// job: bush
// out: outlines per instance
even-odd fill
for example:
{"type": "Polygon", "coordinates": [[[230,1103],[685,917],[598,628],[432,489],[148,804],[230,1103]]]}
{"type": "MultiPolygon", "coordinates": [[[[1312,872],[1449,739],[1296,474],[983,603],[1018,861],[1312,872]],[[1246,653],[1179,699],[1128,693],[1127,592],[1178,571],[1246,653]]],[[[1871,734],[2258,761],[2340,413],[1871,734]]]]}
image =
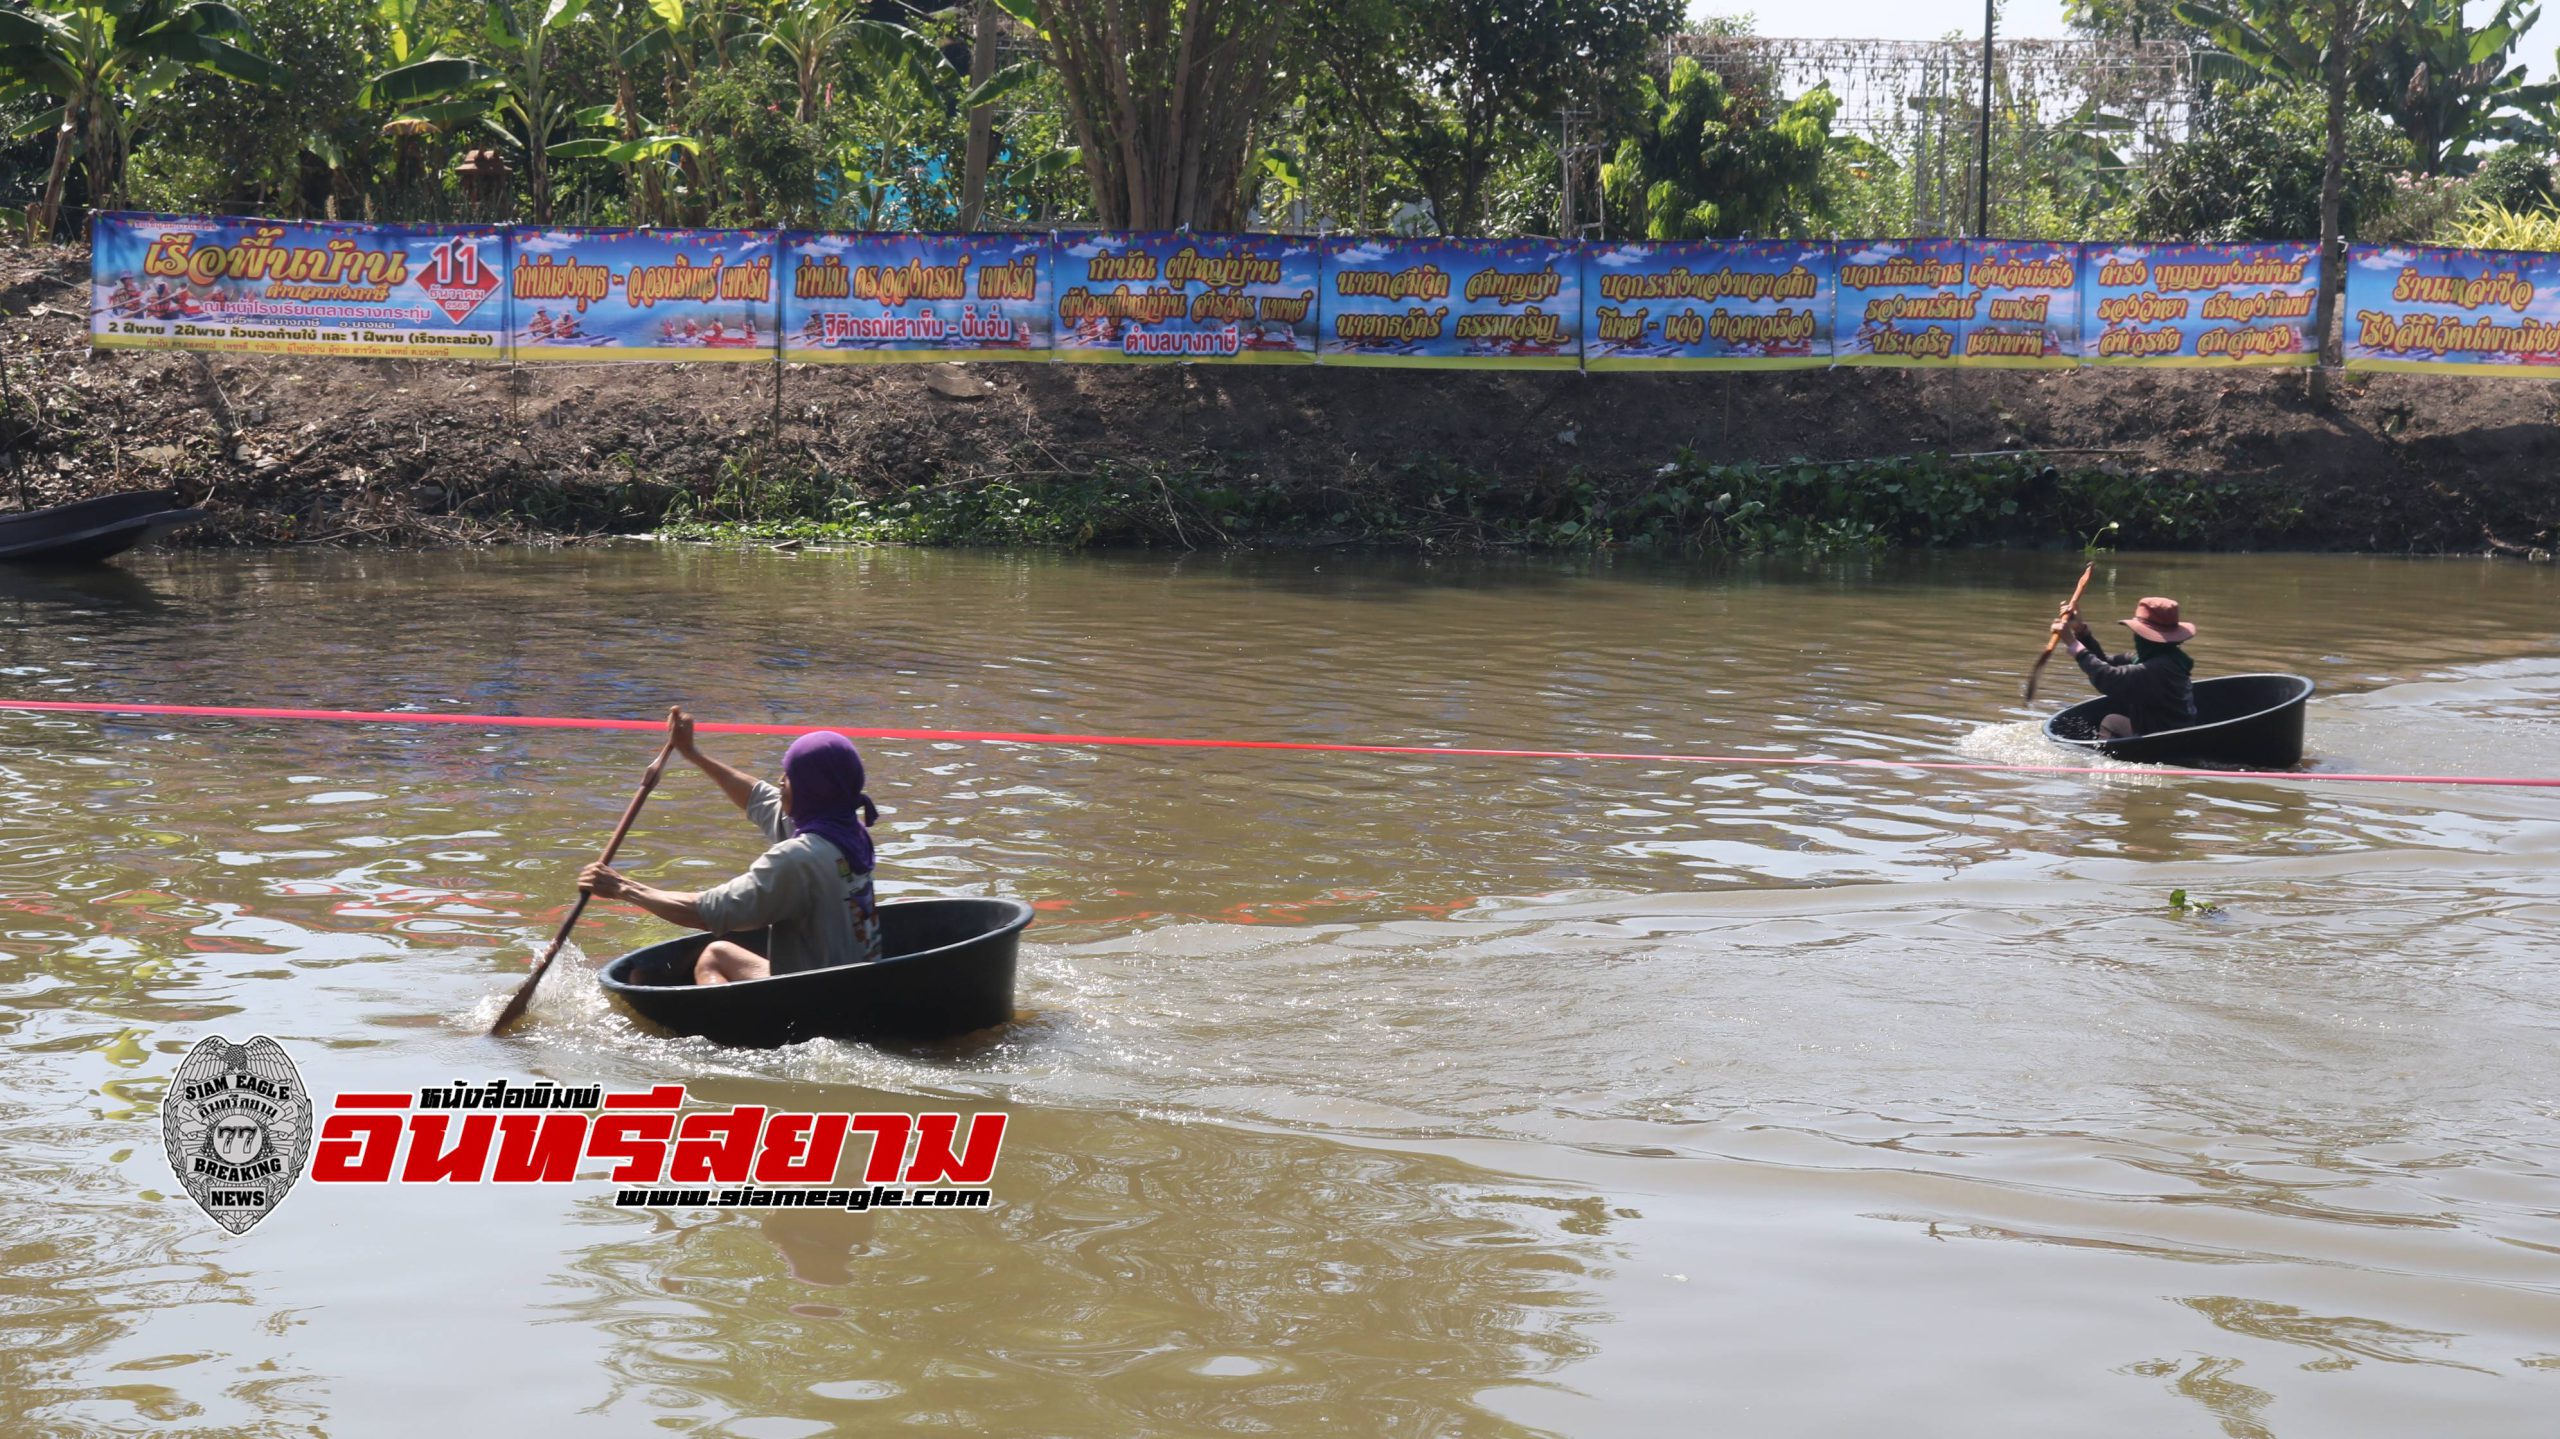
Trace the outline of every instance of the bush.
{"type": "Polygon", "coordinates": [[[2410,174],[2395,177],[2390,191],[2356,230],[2357,238],[2374,243],[2423,243],[2431,240],[2470,204],[2470,183],[2457,177],[2410,174]]]}
{"type": "MultiPolygon", "coordinates": [[[[2153,239],[2210,242],[2300,239],[2320,234],[2320,197],[2325,166],[2325,110],[2321,95],[2309,87],[2263,84],[2244,88],[2220,86],[2202,111],[2192,138],[2171,152],[2148,186],[2136,211],[2134,232],[2153,239]]],[[[2362,236],[2361,223],[2387,208],[2396,176],[2410,168],[2410,149],[2383,116],[2360,112],[2349,116],[2342,228],[2348,236],[2362,236]]]]}
{"type": "Polygon", "coordinates": [[[819,222],[819,177],[828,157],[825,138],[815,127],[798,121],[792,108],[796,101],[777,74],[756,68],[740,68],[709,75],[696,85],[680,117],[680,128],[703,142],[698,164],[708,193],[686,196],[689,207],[698,207],[705,224],[807,226],[819,222]]]}
{"type": "Polygon", "coordinates": [[[1648,76],[1640,81],[1641,108],[1637,134],[1623,141],[1601,172],[1605,193],[1629,231],[1656,240],[1697,239],[1711,236],[1805,234],[1826,203],[1821,187],[1839,100],[1823,85],[1788,103],[1758,83],[1729,84],[1726,77],[1682,56],[1673,62],[1666,87],[1648,76]]]}
{"type": "Polygon", "coordinates": [[[2512,144],[2493,152],[2482,162],[2469,183],[2470,199],[2503,210],[2521,212],[2555,205],[2555,179],[2550,155],[2521,144],[2512,144]]]}
{"type": "Polygon", "coordinates": [[[1288,488],[1206,471],[1132,463],[1032,478],[994,474],[872,489],[799,458],[733,460],[719,484],[667,506],[658,529],[671,537],[936,545],[1179,546],[1356,542],[1395,548],[1742,555],[1868,553],[1896,547],[2078,543],[2116,521],[2116,542],[2162,548],[2258,543],[2293,532],[2304,514],[2298,497],[2282,487],[2203,477],[2056,468],[2029,456],[1974,459],[1924,453],[1845,463],[1722,464],[1684,451],[1646,478],[1608,481],[1584,473],[1521,488],[1450,467],[1415,466],[1319,489],[1288,488]]]}
{"type": "Polygon", "coordinates": [[[136,144],[125,177],[127,203],[139,208],[192,212],[248,213],[291,218],[368,218],[364,181],[389,150],[380,133],[383,116],[357,103],[384,40],[375,0],[233,0],[263,53],[290,66],[290,83],[272,88],[238,83],[201,72],[182,72],[141,101],[135,115],[136,144]]]}

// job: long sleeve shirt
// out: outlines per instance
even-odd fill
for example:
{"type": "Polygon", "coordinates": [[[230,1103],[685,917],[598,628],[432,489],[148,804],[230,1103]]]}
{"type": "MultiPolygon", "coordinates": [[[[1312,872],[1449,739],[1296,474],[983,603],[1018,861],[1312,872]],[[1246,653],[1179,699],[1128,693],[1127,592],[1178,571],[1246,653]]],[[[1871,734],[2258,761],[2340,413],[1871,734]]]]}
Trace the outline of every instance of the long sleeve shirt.
{"type": "Polygon", "coordinates": [[[2129,717],[2138,735],[2191,726],[2198,721],[2191,678],[2174,656],[2162,654],[2145,661],[2134,656],[2111,657],[2092,645],[2075,652],[2074,658],[2095,689],[2117,703],[2117,711],[2129,717]]]}

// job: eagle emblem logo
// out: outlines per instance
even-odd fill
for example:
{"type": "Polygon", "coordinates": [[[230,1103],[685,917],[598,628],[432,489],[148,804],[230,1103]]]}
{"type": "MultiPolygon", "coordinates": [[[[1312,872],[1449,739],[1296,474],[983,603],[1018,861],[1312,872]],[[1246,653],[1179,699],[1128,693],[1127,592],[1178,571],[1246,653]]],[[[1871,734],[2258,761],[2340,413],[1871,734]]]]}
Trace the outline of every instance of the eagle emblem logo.
{"type": "Polygon", "coordinates": [[[281,1044],[267,1036],[256,1036],[241,1044],[219,1037],[205,1037],[183,1060],[160,1109],[167,1152],[175,1178],[207,1215],[230,1233],[241,1234],[267,1216],[304,1171],[309,1155],[315,1109],[300,1076],[281,1044]]]}

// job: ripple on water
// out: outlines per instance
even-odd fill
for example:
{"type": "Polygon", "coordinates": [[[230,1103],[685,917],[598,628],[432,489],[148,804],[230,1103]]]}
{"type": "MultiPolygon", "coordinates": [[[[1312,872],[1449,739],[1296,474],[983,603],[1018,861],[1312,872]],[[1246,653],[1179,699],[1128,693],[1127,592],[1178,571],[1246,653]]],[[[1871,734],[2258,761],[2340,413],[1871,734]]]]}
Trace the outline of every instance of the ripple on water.
{"type": "MultiPolygon", "coordinates": [[[[2546,1061],[2560,1018],[2560,830],[2541,794],[2183,781],[2054,749],[2014,707],[2019,563],[1681,570],[862,555],[771,568],[755,557],[646,554],[151,560],[137,573],[184,617],[89,614],[73,670],[51,602],[1,598],[0,661],[94,696],[143,697],[141,677],[216,702],[643,714],[679,698],[746,720],[2062,764],[2090,772],[2010,775],[868,742],[890,894],[1004,893],[1036,902],[1016,1024],[961,1045],[913,1052],[821,1041],[756,1055],[651,1032],[612,1005],[589,965],[664,930],[597,905],[514,1038],[482,1037],[625,802],[648,736],[0,718],[0,1034],[18,1080],[0,1107],[0,1196],[38,1196],[0,1273],[0,1325],[23,1355],[0,1428],[206,1427],[386,1428],[374,1353],[470,1355],[511,1409],[447,1393],[455,1425],[503,1432],[529,1401],[573,1429],[934,1424],[1016,1432],[1602,1432],[1692,1422],[1701,1390],[1809,1432],[1852,1432],[1909,1411],[2075,1415],[2100,1391],[2143,1433],[2240,1420],[2274,1432],[2377,1433],[2376,1393],[2437,1396],[2398,1432],[2539,1416],[2511,1381],[2560,1350],[2548,1304],[2560,1128],[2546,1061]],[[149,1117],[174,1056],[209,1028],[281,1033],[324,1083],[414,1084],[496,1070],[626,1086],[680,1077],[713,1102],[990,1103],[1013,1113],[1000,1208],[971,1216],[627,1214],[601,1201],[297,1192],[309,1226],[217,1249],[164,1194],[149,1117]],[[396,1304],[378,1294],[383,1253],[416,1255],[396,1304]],[[1752,1315],[1696,1345],[1699,1312],[1752,1315]],[[226,1386],[264,1364],[272,1402],[226,1386]],[[274,1338],[267,1315],[335,1315],[274,1338]]],[[[2544,573],[2304,559],[2110,559],[2116,596],[2167,590],[2254,620],[2218,628],[2214,664],[2314,672],[2316,763],[2366,769],[2560,773],[2544,573]],[[2374,594],[2430,625],[2369,621],[2374,594]]],[[[651,800],[621,867],[690,888],[746,863],[756,844],[705,785],[679,772],[651,800]]]]}

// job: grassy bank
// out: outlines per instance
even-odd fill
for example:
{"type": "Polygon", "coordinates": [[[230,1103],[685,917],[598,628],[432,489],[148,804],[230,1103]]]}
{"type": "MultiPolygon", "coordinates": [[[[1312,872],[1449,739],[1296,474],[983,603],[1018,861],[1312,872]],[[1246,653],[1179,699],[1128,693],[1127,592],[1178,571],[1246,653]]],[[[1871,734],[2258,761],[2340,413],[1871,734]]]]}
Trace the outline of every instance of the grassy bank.
{"type": "Polygon", "coordinates": [[[658,532],[677,538],[856,544],[1213,547],[1233,545],[1356,544],[1410,548],[1754,554],[1874,551],[1902,546],[2073,545],[2113,521],[2119,544],[2158,548],[2282,545],[2304,517],[2302,498],[2284,486],[2050,463],[2034,455],[1988,457],[1921,454],[1845,463],[1716,464],[1685,451],[1636,482],[1571,471],[1547,484],[1511,485],[1458,468],[1408,466],[1340,486],[1279,485],[1198,467],[1145,462],[888,486],[866,485],[799,456],[758,453],[733,459],[713,486],[676,496],[659,517],[658,532]]]}

